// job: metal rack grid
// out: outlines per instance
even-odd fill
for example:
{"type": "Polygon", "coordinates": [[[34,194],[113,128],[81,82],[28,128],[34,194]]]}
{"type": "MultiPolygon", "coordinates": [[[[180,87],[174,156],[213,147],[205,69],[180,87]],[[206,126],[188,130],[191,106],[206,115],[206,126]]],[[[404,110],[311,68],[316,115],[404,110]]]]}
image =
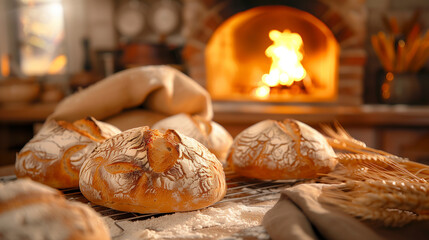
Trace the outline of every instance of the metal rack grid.
{"type": "MultiPolygon", "coordinates": [[[[295,180],[267,181],[247,178],[236,175],[233,171],[226,170],[227,193],[223,199],[212,206],[227,202],[237,202],[247,204],[251,204],[266,201],[267,197],[274,200],[280,192],[285,188],[293,185],[298,182],[295,180]]],[[[67,200],[81,202],[87,204],[104,217],[109,217],[117,223],[124,221],[144,220],[153,217],[165,215],[165,213],[147,214],[120,211],[91,203],[84,197],[78,188],[71,188],[67,189],[60,189],[67,200]]],[[[0,182],[7,182],[16,180],[16,176],[8,176],[4,177],[0,177],[0,182]]]]}

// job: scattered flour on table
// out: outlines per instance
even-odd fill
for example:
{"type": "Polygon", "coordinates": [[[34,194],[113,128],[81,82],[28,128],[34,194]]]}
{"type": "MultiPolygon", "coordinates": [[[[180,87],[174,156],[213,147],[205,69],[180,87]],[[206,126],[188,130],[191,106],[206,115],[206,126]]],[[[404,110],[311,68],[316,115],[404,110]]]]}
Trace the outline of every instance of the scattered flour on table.
{"type": "Polygon", "coordinates": [[[260,227],[262,219],[266,212],[273,207],[276,201],[269,201],[252,205],[245,205],[241,203],[224,203],[216,206],[189,212],[180,212],[140,221],[126,221],[116,223],[123,228],[123,232],[117,227],[111,218],[106,218],[113,239],[122,239],[120,240],[133,239],[221,239],[225,236],[225,239],[240,239],[239,234],[251,234],[253,239],[269,239],[262,226],[260,227]],[[238,238],[232,238],[229,236],[238,236],[238,238]]]}

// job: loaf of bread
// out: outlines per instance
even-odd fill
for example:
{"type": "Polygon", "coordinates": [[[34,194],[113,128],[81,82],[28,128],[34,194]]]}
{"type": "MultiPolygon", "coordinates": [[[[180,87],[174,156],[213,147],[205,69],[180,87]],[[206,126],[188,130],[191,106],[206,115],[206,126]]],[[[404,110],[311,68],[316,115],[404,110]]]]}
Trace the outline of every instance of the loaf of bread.
{"type": "Polygon", "coordinates": [[[187,136],[195,139],[201,143],[209,149],[222,163],[226,163],[226,156],[230,147],[232,143],[233,139],[227,130],[219,124],[213,121],[208,121],[197,115],[191,115],[182,113],[175,115],[171,116],[159,121],[152,126],[153,129],[158,129],[164,131],[168,129],[174,129],[187,136]]]}
{"type": "Polygon", "coordinates": [[[173,130],[161,131],[147,127],[140,127],[127,130],[101,143],[90,155],[83,165],[80,172],[80,189],[83,195],[91,202],[118,210],[131,212],[146,213],[162,213],[195,210],[211,205],[224,197],[226,190],[226,183],[222,165],[209,150],[197,141],[173,130]]]}
{"type": "Polygon", "coordinates": [[[287,119],[283,121],[265,120],[255,124],[246,129],[236,136],[230,150],[227,160],[232,169],[240,175],[253,178],[278,180],[281,179],[300,179],[317,177],[319,173],[326,173],[332,171],[337,163],[335,152],[329,144],[323,135],[313,128],[301,122],[291,119],[287,119]]]}
{"type": "Polygon", "coordinates": [[[65,121],[47,120],[39,131],[23,148],[17,155],[15,166],[15,173],[18,178],[28,177],[34,180],[55,188],[63,188],[78,187],[79,183],[79,174],[80,168],[87,156],[95,147],[100,142],[121,132],[121,131],[112,125],[97,120],[90,117],[70,123],[65,121]]]}
{"type": "Polygon", "coordinates": [[[61,192],[42,184],[33,181],[29,179],[20,179],[6,183],[0,183],[0,239],[28,240],[50,239],[67,240],[105,240],[110,239],[109,231],[101,216],[88,206],[82,203],[69,201],[65,199],[61,192]]]}

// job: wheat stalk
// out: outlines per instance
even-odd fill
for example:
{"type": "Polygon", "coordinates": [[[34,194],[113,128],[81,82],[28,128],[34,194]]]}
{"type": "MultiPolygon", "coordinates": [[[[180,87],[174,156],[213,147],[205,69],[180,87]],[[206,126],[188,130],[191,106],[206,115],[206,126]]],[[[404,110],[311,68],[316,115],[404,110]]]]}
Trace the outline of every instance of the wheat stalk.
{"type": "Polygon", "coordinates": [[[353,138],[337,121],[333,128],[326,125],[322,126],[329,144],[336,150],[336,157],[339,163],[335,171],[325,175],[319,180],[323,183],[335,184],[328,187],[323,188],[320,200],[338,207],[345,212],[363,220],[370,220],[381,221],[384,225],[395,227],[402,226],[412,221],[429,219],[429,182],[429,166],[413,162],[386,152],[368,147],[362,142],[353,138]]]}
{"type": "Polygon", "coordinates": [[[348,176],[354,176],[356,180],[357,178],[365,180],[366,179],[370,179],[375,176],[376,178],[389,179],[397,180],[395,179],[414,181],[426,181],[425,179],[418,176],[414,173],[410,171],[405,167],[401,164],[409,162],[402,161],[398,163],[398,158],[390,156],[379,155],[375,154],[366,154],[344,153],[337,153],[338,162],[342,164],[349,172],[348,176]]]}
{"type": "Polygon", "coordinates": [[[378,166],[387,168],[389,166],[395,170],[399,174],[405,176],[429,180],[429,166],[422,164],[410,161],[406,158],[401,157],[376,149],[368,147],[363,142],[353,138],[338,122],[335,122],[333,127],[323,124],[320,126],[326,135],[325,137],[330,145],[337,151],[345,151],[348,153],[337,153],[339,162],[349,167],[352,172],[354,168],[359,168],[363,166],[370,167],[378,166]]]}
{"type": "Polygon", "coordinates": [[[429,219],[429,215],[418,215],[412,212],[393,209],[389,209],[369,208],[364,206],[358,205],[354,205],[350,204],[341,207],[343,211],[360,219],[365,220],[380,221],[385,227],[402,227],[407,224],[414,221],[420,221],[429,219]]]}
{"type": "Polygon", "coordinates": [[[408,162],[402,162],[400,165],[418,177],[422,179],[429,180],[429,166],[427,165],[415,162],[410,161],[408,162]]]}
{"type": "Polygon", "coordinates": [[[335,149],[347,151],[355,153],[368,154],[375,154],[388,157],[393,160],[400,162],[408,161],[408,159],[397,156],[384,151],[368,147],[365,143],[354,138],[342,127],[340,123],[334,121],[334,127],[329,126],[325,124],[321,124],[322,129],[326,135],[325,137],[330,145],[335,149]]]}
{"type": "Polygon", "coordinates": [[[340,163],[347,166],[352,165],[352,166],[363,165],[376,165],[382,167],[387,167],[392,164],[395,164],[395,162],[391,160],[391,159],[381,155],[368,154],[354,153],[337,153],[337,158],[340,163]]]}
{"type": "Polygon", "coordinates": [[[418,213],[429,209],[429,192],[427,183],[405,182],[402,181],[368,180],[366,181],[353,183],[356,189],[355,191],[359,192],[351,202],[364,206],[367,206],[373,208],[393,208],[410,211],[418,213]]]}

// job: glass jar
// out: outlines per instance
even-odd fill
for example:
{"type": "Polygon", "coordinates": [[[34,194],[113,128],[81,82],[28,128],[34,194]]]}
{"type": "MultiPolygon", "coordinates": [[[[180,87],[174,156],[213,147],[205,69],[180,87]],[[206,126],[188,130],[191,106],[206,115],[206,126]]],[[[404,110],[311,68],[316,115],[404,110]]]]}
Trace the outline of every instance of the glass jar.
{"type": "Polygon", "coordinates": [[[422,87],[420,83],[418,74],[410,72],[398,73],[388,72],[383,75],[381,90],[381,98],[384,103],[391,104],[421,104],[423,100],[422,91],[422,87]]]}

